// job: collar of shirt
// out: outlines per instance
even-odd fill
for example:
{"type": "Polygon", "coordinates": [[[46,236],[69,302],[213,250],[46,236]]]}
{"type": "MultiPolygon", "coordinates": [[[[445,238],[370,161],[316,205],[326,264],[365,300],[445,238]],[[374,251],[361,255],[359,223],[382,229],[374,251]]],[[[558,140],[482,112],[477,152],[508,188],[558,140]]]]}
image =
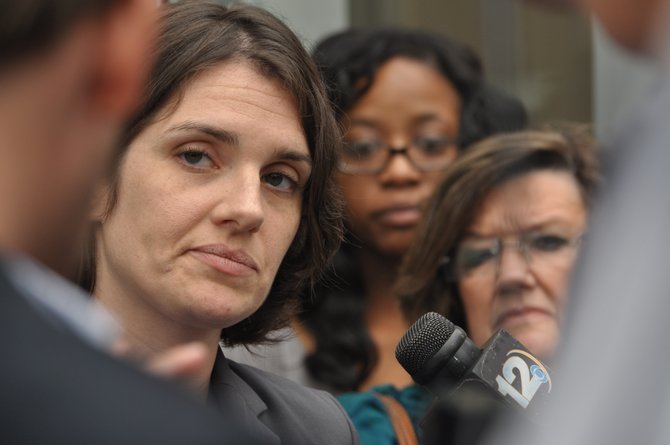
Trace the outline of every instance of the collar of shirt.
{"type": "Polygon", "coordinates": [[[111,315],[82,290],[44,266],[27,257],[14,254],[10,255],[4,254],[0,259],[0,263],[12,285],[21,293],[32,306],[51,322],[59,327],[68,329],[94,346],[108,351],[118,339],[120,334],[120,329],[111,315]]]}

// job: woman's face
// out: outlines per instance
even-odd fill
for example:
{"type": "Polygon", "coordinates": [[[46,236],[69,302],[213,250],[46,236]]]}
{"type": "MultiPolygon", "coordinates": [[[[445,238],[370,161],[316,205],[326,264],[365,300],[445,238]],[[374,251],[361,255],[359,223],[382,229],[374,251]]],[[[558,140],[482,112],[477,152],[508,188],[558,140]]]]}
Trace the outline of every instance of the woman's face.
{"type": "Polygon", "coordinates": [[[235,324],[255,312],[267,296],[281,262],[297,231],[301,216],[302,191],[311,174],[310,154],[294,99],[278,83],[263,76],[245,62],[229,61],[203,72],[186,85],[183,96],[174,110],[168,106],[168,116],[160,115],[133,140],[120,168],[117,204],[101,227],[98,238],[98,284],[95,291],[104,299],[128,299],[120,307],[154,311],[174,322],[195,327],[224,328],[235,324]]]}
{"type": "Polygon", "coordinates": [[[493,189],[485,198],[459,247],[456,257],[461,271],[458,285],[464,308],[470,337],[480,346],[498,329],[504,328],[534,353],[546,360],[551,357],[559,337],[559,326],[571,269],[574,262],[580,237],[586,226],[587,214],[579,188],[574,178],[567,172],[547,170],[532,172],[510,180],[493,189]]]}
{"type": "MultiPolygon", "coordinates": [[[[397,57],[387,62],[377,71],[370,89],[347,113],[348,126],[344,140],[349,143],[381,143],[392,148],[404,148],[417,143],[443,140],[449,137],[453,142],[458,134],[460,122],[460,100],[457,91],[438,71],[424,63],[401,57],[397,57]]],[[[391,157],[383,170],[376,174],[351,174],[339,173],[337,179],[344,196],[349,226],[366,247],[387,255],[403,255],[409,246],[421,216],[420,206],[429,196],[441,178],[442,171],[422,172],[404,155],[396,154],[391,157]]],[[[456,144],[448,145],[448,156],[455,159],[457,152],[456,144]]]]}

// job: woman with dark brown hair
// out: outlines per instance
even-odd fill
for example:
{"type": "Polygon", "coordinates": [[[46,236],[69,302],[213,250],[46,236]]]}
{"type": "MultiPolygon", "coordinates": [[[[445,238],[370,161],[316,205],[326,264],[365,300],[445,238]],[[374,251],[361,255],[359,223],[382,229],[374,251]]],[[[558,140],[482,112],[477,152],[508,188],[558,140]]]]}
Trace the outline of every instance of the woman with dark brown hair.
{"type": "MultiPolygon", "coordinates": [[[[414,241],[404,259],[396,289],[401,298],[403,310],[410,322],[431,311],[439,312],[467,330],[470,337],[480,346],[499,328],[505,328],[533,352],[545,360],[550,358],[556,343],[570,269],[574,262],[578,246],[586,228],[588,210],[599,176],[593,143],[583,133],[567,131],[526,131],[491,137],[471,147],[449,167],[428,203],[414,241]]],[[[379,444],[403,443],[389,416],[374,391],[344,395],[339,398],[359,431],[362,443],[379,444]]],[[[396,397],[412,421],[416,433],[432,397],[417,386],[412,385],[400,392],[388,394],[415,393],[415,398],[396,397]]],[[[453,418],[453,424],[440,427],[458,436],[459,421],[453,418]]]]}
{"type": "Polygon", "coordinates": [[[331,395],[305,388],[265,372],[226,360],[218,344],[250,344],[265,340],[270,331],[283,327],[294,313],[296,299],[305,286],[317,279],[341,239],[340,204],[331,176],[340,135],[316,67],[293,33],[270,13],[251,6],[227,7],[195,1],[166,5],[155,65],[144,104],[127,130],[125,142],[127,149],[112,180],[104,186],[93,214],[96,223],[94,249],[89,256],[81,282],[122,322],[134,354],[151,355],[191,341],[207,346],[199,372],[191,376],[192,385],[227,417],[239,418],[270,443],[331,444],[356,443],[356,435],[343,411],[331,395]]]}

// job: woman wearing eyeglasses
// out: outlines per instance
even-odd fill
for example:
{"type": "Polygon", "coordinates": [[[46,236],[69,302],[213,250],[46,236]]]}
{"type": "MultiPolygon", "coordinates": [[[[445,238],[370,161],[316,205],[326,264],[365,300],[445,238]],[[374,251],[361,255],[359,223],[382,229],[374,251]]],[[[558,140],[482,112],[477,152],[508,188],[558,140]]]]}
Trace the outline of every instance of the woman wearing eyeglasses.
{"type": "Polygon", "coordinates": [[[593,144],[585,134],[572,130],[557,131],[528,131],[493,137],[473,147],[452,165],[427,207],[426,218],[419,229],[416,242],[406,256],[397,288],[405,311],[412,321],[428,311],[438,311],[465,329],[476,344],[481,346],[497,329],[505,329],[543,360],[550,360],[559,339],[560,325],[570,273],[586,228],[589,206],[600,178],[593,144]]]}

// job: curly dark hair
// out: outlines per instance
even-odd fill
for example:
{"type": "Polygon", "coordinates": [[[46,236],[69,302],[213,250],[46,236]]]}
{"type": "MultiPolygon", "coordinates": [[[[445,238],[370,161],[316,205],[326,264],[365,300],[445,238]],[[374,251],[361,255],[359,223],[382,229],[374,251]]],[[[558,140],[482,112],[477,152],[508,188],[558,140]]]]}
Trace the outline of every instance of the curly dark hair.
{"type": "MultiPolygon", "coordinates": [[[[374,82],[376,72],[387,62],[396,57],[407,57],[435,68],[457,91],[462,104],[458,142],[459,150],[491,134],[525,128],[527,121],[526,110],[520,102],[499,92],[485,83],[480,59],[469,48],[445,36],[420,31],[391,28],[374,29],[353,29],[330,36],[318,44],[314,51],[314,59],[325,80],[339,123],[344,124],[347,113],[366,93],[374,82]]],[[[361,247],[354,241],[355,235],[348,233],[346,239],[336,257],[334,273],[318,287],[316,301],[307,301],[302,321],[315,337],[317,347],[306,359],[307,370],[315,381],[336,391],[355,391],[367,377],[377,363],[377,350],[365,326],[364,315],[366,301],[359,269],[355,263],[355,251],[361,247]]]]}
{"type": "Polygon", "coordinates": [[[353,29],[335,34],[325,39],[316,46],[313,56],[327,86],[330,99],[334,105],[337,119],[342,122],[348,110],[365,95],[374,82],[375,73],[389,60],[396,57],[406,57],[430,65],[443,75],[457,91],[462,104],[458,146],[463,148],[487,135],[503,131],[513,131],[526,125],[527,117],[524,107],[518,101],[500,93],[484,83],[483,71],[480,59],[470,48],[446,36],[422,31],[393,28],[353,29]]]}
{"type": "MultiPolygon", "coordinates": [[[[156,62],[149,80],[148,90],[140,110],[129,124],[123,138],[124,148],[156,117],[178,102],[193,77],[213,66],[232,59],[249,62],[263,75],[278,81],[296,99],[312,160],[312,173],[304,192],[301,221],[296,235],[281,265],[269,294],[262,306],[247,319],[222,331],[222,339],[227,345],[248,344],[270,341],[268,334],[272,331],[286,326],[299,306],[300,294],[316,283],[340,244],[342,235],[341,201],[333,177],[337,150],[341,141],[341,134],[331,109],[322,80],[311,58],[293,32],[272,14],[260,8],[242,5],[228,6],[193,1],[166,5],[155,57],[156,62]]],[[[95,246],[91,244],[83,261],[79,285],[92,292],[95,287],[95,246]]],[[[107,208],[108,214],[114,210],[119,172],[112,180],[112,191],[107,208]]]]}
{"type": "Polygon", "coordinates": [[[467,330],[466,318],[456,283],[439,278],[442,258],[453,254],[471,222],[479,205],[494,188],[508,180],[539,170],[556,170],[570,173],[579,187],[585,206],[590,207],[601,180],[595,143],[585,128],[561,126],[554,129],[542,131],[525,131],[495,136],[477,144],[451,165],[427,206],[424,219],[417,230],[417,235],[412,246],[404,258],[395,291],[400,297],[403,311],[411,323],[430,310],[440,313],[467,330]]]}

